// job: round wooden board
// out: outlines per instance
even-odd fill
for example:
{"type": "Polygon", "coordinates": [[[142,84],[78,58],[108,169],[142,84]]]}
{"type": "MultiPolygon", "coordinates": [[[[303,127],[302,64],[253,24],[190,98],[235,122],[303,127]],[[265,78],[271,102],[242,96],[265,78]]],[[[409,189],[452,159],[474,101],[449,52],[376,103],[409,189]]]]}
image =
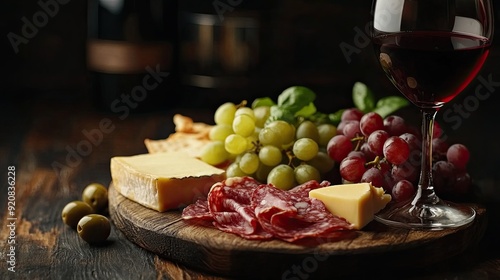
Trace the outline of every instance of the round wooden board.
{"type": "Polygon", "coordinates": [[[465,228],[436,231],[420,231],[390,228],[374,221],[360,231],[356,231],[338,240],[311,240],[301,243],[289,243],[278,240],[264,241],[253,241],[244,239],[232,234],[226,233],[209,226],[190,223],[182,220],[180,211],[172,211],[161,213],[147,208],[120,195],[111,184],[109,191],[109,209],[111,217],[116,227],[122,231],[128,239],[141,247],[162,257],[196,270],[222,276],[242,278],[251,277],[255,279],[305,279],[310,276],[331,278],[335,277],[382,273],[389,268],[391,272],[401,269],[413,269],[434,264],[452,257],[477,244],[483,235],[486,227],[486,212],[484,208],[474,205],[478,215],[474,222],[465,228]]]}

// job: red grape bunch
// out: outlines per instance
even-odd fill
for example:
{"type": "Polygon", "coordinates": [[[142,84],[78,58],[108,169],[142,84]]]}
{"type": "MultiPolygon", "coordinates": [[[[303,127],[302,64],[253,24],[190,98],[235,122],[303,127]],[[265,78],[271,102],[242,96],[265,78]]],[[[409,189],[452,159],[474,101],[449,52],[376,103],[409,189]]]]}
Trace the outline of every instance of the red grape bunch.
{"type": "MultiPolygon", "coordinates": [[[[365,182],[370,182],[377,187],[383,187],[386,192],[392,195],[394,201],[401,201],[411,198],[417,189],[420,171],[421,151],[421,139],[419,130],[415,127],[406,123],[402,117],[393,115],[383,118],[375,112],[364,113],[355,107],[344,111],[337,127],[337,134],[328,142],[327,153],[336,163],[343,181],[352,183],[365,182]]],[[[470,176],[467,172],[466,167],[469,157],[469,151],[464,145],[460,144],[449,145],[444,139],[440,126],[435,121],[433,133],[433,173],[435,188],[438,195],[449,196],[462,196],[468,194],[472,185],[470,176]]]]}

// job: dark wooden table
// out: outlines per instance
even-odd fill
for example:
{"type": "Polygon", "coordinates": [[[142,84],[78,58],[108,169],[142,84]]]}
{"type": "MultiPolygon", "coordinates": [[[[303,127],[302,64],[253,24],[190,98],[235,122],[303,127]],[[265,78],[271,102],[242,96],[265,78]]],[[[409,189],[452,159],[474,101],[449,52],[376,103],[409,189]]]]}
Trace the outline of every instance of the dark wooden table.
{"type": "MultiPolygon", "coordinates": [[[[78,237],[76,233],[61,222],[61,210],[68,201],[80,199],[81,190],[90,182],[99,182],[106,185],[110,183],[109,161],[112,156],[145,153],[144,138],[159,139],[164,138],[173,131],[172,117],[174,113],[183,113],[199,121],[211,121],[212,111],[177,108],[153,113],[121,115],[96,111],[86,103],[58,102],[51,100],[41,100],[31,103],[14,98],[0,105],[0,168],[0,279],[223,279],[217,276],[201,273],[157,256],[137,246],[113,226],[109,242],[104,246],[94,247],[87,244],[78,237]],[[8,192],[11,181],[15,181],[15,196],[8,192]],[[9,201],[15,202],[15,208],[8,212],[9,201]]],[[[478,246],[470,249],[458,256],[421,271],[408,271],[409,279],[500,279],[500,264],[498,218],[498,208],[493,201],[486,205],[489,216],[489,226],[478,246]]],[[[392,264],[388,263],[387,268],[389,278],[392,264]]]]}

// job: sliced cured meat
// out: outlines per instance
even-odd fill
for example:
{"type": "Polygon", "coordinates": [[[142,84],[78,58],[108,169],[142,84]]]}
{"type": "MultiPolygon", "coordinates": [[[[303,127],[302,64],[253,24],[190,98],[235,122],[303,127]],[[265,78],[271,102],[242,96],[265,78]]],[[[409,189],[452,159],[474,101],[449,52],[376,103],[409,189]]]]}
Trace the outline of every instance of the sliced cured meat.
{"type": "Polygon", "coordinates": [[[329,186],[330,182],[324,181],[320,183],[313,181],[307,182],[288,191],[281,190],[269,184],[262,184],[250,177],[238,177],[228,179],[213,185],[206,200],[200,200],[184,209],[182,215],[184,219],[195,219],[212,221],[213,226],[223,231],[236,234],[247,239],[253,239],[264,240],[272,238],[278,238],[290,242],[294,242],[301,239],[315,237],[327,238],[339,236],[339,231],[352,230],[352,225],[342,218],[337,217],[330,213],[321,201],[313,198],[309,198],[309,191],[318,188],[329,186]]]}
{"type": "Polygon", "coordinates": [[[248,239],[268,239],[272,237],[269,233],[263,232],[255,215],[254,209],[251,203],[251,195],[256,188],[261,184],[251,177],[238,177],[227,179],[222,182],[215,184],[211,189],[208,196],[208,208],[214,220],[214,226],[221,230],[239,235],[248,239]]]}
{"type": "Polygon", "coordinates": [[[187,220],[194,219],[209,220],[209,221],[213,220],[212,214],[210,212],[208,208],[208,204],[206,200],[202,199],[198,199],[195,203],[189,205],[183,209],[182,214],[182,218],[187,220]]]}
{"type": "Polygon", "coordinates": [[[292,191],[284,191],[268,185],[261,186],[254,193],[252,199],[255,205],[255,212],[259,222],[265,231],[272,233],[274,236],[289,242],[293,242],[303,238],[318,237],[328,237],[331,232],[341,230],[348,230],[352,229],[352,225],[344,219],[334,216],[327,210],[322,202],[316,199],[309,198],[307,189],[320,187],[325,185],[310,182],[298,187],[292,191]]]}

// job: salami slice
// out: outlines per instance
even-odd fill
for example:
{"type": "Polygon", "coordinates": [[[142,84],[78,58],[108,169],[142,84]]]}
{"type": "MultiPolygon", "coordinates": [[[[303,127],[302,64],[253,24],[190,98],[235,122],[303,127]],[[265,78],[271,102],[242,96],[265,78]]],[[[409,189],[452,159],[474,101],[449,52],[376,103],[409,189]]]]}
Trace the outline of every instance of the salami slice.
{"type": "Polygon", "coordinates": [[[274,236],[289,242],[293,242],[304,238],[317,237],[328,237],[331,232],[341,230],[351,230],[353,226],[344,219],[334,216],[327,210],[322,202],[316,199],[309,198],[307,189],[323,186],[315,182],[310,182],[306,185],[300,186],[292,191],[283,191],[272,186],[267,185],[259,187],[254,193],[252,199],[254,203],[256,216],[264,230],[273,234],[274,236]]]}
{"type": "Polygon", "coordinates": [[[203,199],[198,199],[196,202],[187,206],[183,209],[181,217],[186,220],[197,219],[212,221],[213,219],[212,215],[209,210],[208,208],[208,204],[207,200],[203,199]]]}
{"type": "Polygon", "coordinates": [[[235,234],[247,239],[262,240],[278,238],[288,242],[294,242],[305,238],[318,237],[325,238],[338,237],[340,232],[352,229],[352,225],[344,219],[335,216],[329,212],[321,201],[313,198],[309,198],[309,191],[314,189],[328,186],[330,183],[326,181],[320,183],[316,181],[309,181],[288,191],[281,190],[269,184],[262,184],[250,177],[237,177],[228,179],[213,185],[206,200],[199,200],[183,210],[182,217],[187,220],[194,219],[209,221],[217,228],[223,231],[235,234]]]}
{"type": "Polygon", "coordinates": [[[214,220],[214,226],[221,230],[239,235],[248,239],[270,239],[272,235],[263,231],[258,222],[251,201],[251,195],[256,188],[261,184],[251,177],[239,177],[237,178],[231,178],[219,183],[215,184],[211,189],[208,196],[208,208],[214,220]]]}

